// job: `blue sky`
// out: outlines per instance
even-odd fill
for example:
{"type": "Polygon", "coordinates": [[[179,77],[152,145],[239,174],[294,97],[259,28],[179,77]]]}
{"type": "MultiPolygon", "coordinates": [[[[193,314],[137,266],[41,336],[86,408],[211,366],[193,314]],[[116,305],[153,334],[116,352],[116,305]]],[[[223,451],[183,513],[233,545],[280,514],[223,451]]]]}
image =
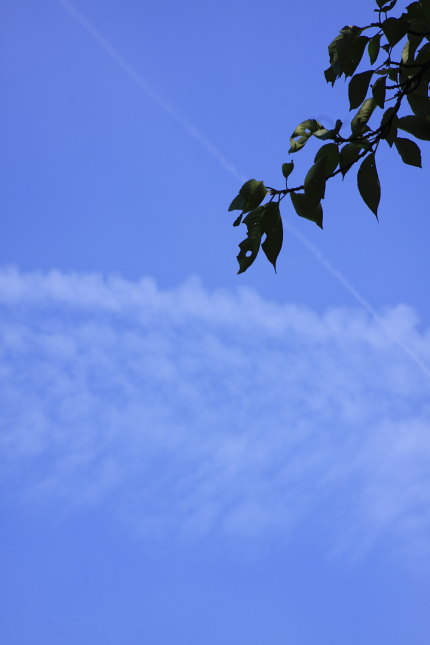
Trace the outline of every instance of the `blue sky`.
{"type": "MultiPolygon", "coordinates": [[[[244,231],[232,228],[227,206],[245,178],[256,177],[278,186],[291,131],[303,118],[348,119],[346,88],[325,85],[326,46],[343,24],[367,24],[375,4],[326,2],[323,12],[301,2],[146,3],[114,0],[3,0],[0,7],[3,38],[0,72],[5,98],[0,107],[3,124],[0,253],[0,518],[0,641],[6,645],[186,643],[300,645],[381,643],[427,645],[429,637],[430,471],[430,311],[424,277],[428,271],[428,151],[423,144],[423,170],[405,167],[394,151],[381,150],[379,165],[382,187],[379,225],[358,196],[353,175],[327,189],[324,232],[286,210],[286,236],[277,274],[261,257],[247,273],[237,276],[236,252],[244,231]]],[[[295,157],[299,175],[314,157],[304,151],[295,157]]]]}

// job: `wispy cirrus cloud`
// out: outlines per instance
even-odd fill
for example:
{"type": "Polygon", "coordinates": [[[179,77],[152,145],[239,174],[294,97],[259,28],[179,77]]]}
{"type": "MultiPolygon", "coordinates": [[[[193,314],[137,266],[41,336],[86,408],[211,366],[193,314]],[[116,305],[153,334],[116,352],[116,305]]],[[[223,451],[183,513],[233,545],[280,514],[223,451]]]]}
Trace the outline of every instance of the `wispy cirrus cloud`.
{"type": "Polygon", "coordinates": [[[0,461],[4,487],[13,483],[14,495],[30,504],[69,509],[105,505],[112,514],[146,537],[173,534],[191,540],[209,536],[256,539],[293,533],[324,509],[334,520],[327,539],[347,547],[350,530],[363,548],[370,548],[383,536],[410,554],[428,553],[430,520],[430,430],[429,379],[390,337],[395,336],[425,364],[430,364],[430,334],[419,329],[417,315],[403,304],[381,314],[382,326],[358,309],[328,309],[322,316],[300,306],[267,302],[251,290],[209,292],[195,279],[169,291],[161,290],[149,277],[136,282],[98,275],[51,273],[24,273],[6,268],[0,272],[1,341],[0,398],[3,419],[0,443],[0,461]]]}

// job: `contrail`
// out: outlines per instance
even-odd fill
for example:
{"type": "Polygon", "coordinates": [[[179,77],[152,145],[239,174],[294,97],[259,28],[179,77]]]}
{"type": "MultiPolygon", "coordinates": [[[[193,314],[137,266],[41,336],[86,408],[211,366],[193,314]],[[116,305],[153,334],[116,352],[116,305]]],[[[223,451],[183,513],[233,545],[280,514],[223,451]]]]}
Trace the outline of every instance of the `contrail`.
{"type": "MultiPolygon", "coordinates": [[[[210,155],[214,157],[223,168],[236,179],[243,183],[246,179],[236,168],[199,130],[160,96],[147,82],[121,55],[86,18],[83,14],[76,9],[68,0],[56,0],[60,5],[78,22],[97,43],[119,66],[130,79],[162,110],[177,122],[195,140],[203,146],[210,155]]],[[[426,377],[430,379],[430,370],[413,351],[392,333],[381,317],[373,307],[347,279],[339,270],[335,268],[315,246],[307,238],[291,225],[287,224],[286,228],[306,247],[323,266],[377,322],[388,338],[396,345],[419,367],[426,377]]]]}
{"type": "Polygon", "coordinates": [[[186,132],[206,149],[208,153],[212,155],[227,172],[243,183],[246,179],[238,171],[212,143],[192,124],[163,99],[145,80],[121,55],[84,16],[70,3],[66,0],[57,0],[62,6],[87,32],[97,43],[119,66],[128,77],[143,90],[146,95],[163,111],[179,123],[186,132]]]}
{"type": "Polygon", "coordinates": [[[339,270],[335,268],[323,254],[304,236],[296,229],[288,224],[283,225],[312,253],[330,274],[338,280],[343,286],[362,307],[369,312],[384,332],[386,336],[406,354],[411,360],[415,362],[430,380],[430,370],[413,351],[396,336],[391,331],[383,319],[374,308],[360,293],[339,270]]]}

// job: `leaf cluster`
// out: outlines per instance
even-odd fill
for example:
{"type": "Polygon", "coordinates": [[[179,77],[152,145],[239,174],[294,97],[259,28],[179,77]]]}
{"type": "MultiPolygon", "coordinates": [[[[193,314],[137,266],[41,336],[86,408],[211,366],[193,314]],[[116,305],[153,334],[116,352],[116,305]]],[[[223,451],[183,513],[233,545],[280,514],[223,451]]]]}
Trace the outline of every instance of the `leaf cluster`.
{"type": "Polygon", "coordinates": [[[406,6],[403,12],[395,18],[390,12],[397,7],[397,0],[376,0],[376,19],[365,27],[345,26],[328,46],[329,65],[324,73],[326,81],[333,85],[341,78],[348,80],[348,95],[349,109],[355,111],[349,124],[349,131],[344,132],[345,124],[337,118],[335,128],[327,128],[314,118],[304,120],[295,127],[290,137],[289,155],[293,155],[315,140],[321,144],[302,183],[294,187],[288,186],[294,167],[294,160],[282,164],[282,174],[285,180],[285,188],[266,187],[263,181],[252,179],[246,182],[230,204],[229,211],[241,210],[233,225],[246,224],[247,236],[239,245],[239,273],[246,271],[256,258],[260,247],[276,270],[276,261],[284,240],[280,204],[288,196],[297,215],[323,227],[323,202],[328,180],[339,175],[343,178],[358,163],[357,188],[364,202],[377,218],[381,195],[381,190],[376,162],[377,151],[381,141],[396,150],[404,163],[421,168],[421,151],[415,140],[399,135],[400,130],[416,139],[430,142],[430,0],[417,0],[406,6]],[[403,115],[402,108],[406,105],[409,113],[403,115]]]}

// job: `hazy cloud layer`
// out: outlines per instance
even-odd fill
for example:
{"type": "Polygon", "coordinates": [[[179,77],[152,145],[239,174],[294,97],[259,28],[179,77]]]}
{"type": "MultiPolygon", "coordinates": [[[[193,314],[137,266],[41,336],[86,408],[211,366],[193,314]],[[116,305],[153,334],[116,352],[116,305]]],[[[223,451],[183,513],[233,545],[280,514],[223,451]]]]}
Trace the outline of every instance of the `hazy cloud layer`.
{"type": "Polygon", "coordinates": [[[429,553],[430,541],[430,379],[391,339],[393,335],[425,365],[430,365],[430,333],[421,329],[414,311],[403,305],[382,313],[383,327],[358,309],[330,309],[323,316],[291,304],[279,305],[264,300],[250,290],[207,292],[196,279],[170,291],[160,290],[150,278],[135,282],[93,275],[52,273],[27,273],[6,269],[0,272],[0,402],[1,414],[0,463],[2,488],[35,507],[48,505],[67,510],[101,505],[140,534],[151,538],[173,534],[192,540],[214,535],[262,540],[266,535],[287,535],[324,515],[329,518],[325,538],[337,548],[370,548],[383,537],[410,555],[429,553]]]}

